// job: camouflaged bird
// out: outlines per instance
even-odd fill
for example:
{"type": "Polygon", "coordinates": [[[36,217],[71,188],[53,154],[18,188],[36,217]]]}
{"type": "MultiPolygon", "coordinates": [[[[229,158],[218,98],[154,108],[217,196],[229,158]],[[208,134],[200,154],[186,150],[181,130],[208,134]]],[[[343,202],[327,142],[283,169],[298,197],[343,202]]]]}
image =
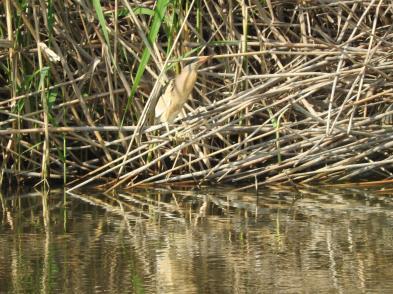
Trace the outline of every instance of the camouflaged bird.
{"type": "Polygon", "coordinates": [[[194,87],[195,83],[197,79],[198,72],[198,68],[203,64],[210,58],[207,57],[200,57],[196,62],[186,65],[181,72],[175,79],[171,80],[163,95],[159,99],[155,108],[155,116],[156,120],[162,123],[172,123],[181,111],[184,105],[188,99],[194,87]]]}

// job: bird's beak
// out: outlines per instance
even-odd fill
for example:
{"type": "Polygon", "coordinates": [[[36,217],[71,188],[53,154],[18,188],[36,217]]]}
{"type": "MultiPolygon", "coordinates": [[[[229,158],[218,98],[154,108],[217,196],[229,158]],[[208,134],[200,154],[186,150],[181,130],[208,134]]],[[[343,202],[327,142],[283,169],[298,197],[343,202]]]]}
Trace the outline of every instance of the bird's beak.
{"type": "Polygon", "coordinates": [[[203,64],[211,58],[208,56],[201,56],[200,58],[199,56],[197,63],[199,66],[203,64]]]}

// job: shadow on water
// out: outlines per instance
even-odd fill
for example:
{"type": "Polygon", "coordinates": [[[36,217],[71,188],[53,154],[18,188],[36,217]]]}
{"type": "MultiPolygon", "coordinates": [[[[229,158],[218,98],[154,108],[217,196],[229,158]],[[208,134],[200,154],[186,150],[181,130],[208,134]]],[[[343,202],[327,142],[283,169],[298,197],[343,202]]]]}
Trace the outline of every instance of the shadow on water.
{"type": "Polygon", "coordinates": [[[82,293],[96,292],[121,293],[313,293],[318,292],[389,293],[393,292],[393,200],[388,189],[310,189],[295,192],[282,187],[254,193],[235,192],[226,186],[202,191],[142,190],[105,195],[93,190],[70,194],[55,190],[45,198],[39,191],[15,195],[1,195],[0,251],[0,292],[26,293],[37,292],[82,293]]]}

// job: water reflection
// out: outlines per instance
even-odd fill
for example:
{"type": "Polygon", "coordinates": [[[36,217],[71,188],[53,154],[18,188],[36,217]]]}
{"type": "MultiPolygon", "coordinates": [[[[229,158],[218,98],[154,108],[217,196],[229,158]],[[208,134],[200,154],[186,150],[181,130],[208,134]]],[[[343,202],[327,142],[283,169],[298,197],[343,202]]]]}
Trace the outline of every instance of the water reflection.
{"type": "Polygon", "coordinates": [[[281,187],[260,192],[258,196],[254,193],[236,192],[226,187],[214,190],[198,191],[143,190],[107,195],[94,191],[66,195],[61,191],[52,191],[47,198],[38,192],[15,195],[1,195],[2,214],[0,228],[0,292],[52,292],[57,291],[73,293],[97,292],[124,293],[308,293],[320,292],[389,293],[393,290],[393,274],[390,267],[393,262],[393,207],[390,190],[340,189],[321,190],[316,188],[294,191],[281,187]]]}

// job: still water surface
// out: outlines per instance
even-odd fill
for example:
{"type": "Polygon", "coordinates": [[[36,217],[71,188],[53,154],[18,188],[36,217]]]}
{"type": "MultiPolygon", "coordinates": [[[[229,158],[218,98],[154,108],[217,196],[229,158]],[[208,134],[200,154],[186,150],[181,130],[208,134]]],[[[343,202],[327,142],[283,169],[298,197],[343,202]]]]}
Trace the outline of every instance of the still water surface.
{"type": "Polygon", "coordinates": [[[65,195],[62,191],[52,191],[46,199],[40,192],[1,195],[0,252],[0,293],[258,293],[393,293],[393,191],[381,188],[370,190],[362,188],[340,189],[313,189],[294,191],[282,187],[254,193],[237,192],[227,187],[199,191],[185,190],[141,190],[108,195],[93,191],[65,195]]]}

